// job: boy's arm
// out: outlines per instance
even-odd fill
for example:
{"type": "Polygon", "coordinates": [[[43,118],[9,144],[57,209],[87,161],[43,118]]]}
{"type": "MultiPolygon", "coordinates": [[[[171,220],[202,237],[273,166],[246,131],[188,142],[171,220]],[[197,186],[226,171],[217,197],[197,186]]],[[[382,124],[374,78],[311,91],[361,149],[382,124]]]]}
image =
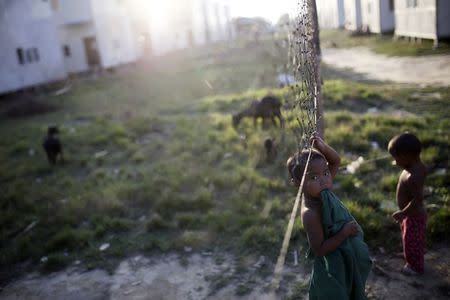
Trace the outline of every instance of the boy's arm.
{"type": "Polygon", "coordinates": [[[345,239],[350,236],[356,235],[358,232],[358,227],[355,221],[350,222],[345,225],[337,234],[325,240],[324,241],[323,228],[320,219],[316,212],[309,210],[304,213],[302,217],[305,230],[307,234],[309,244],[315,256],[325,256],[336,250],[345,239]]]}
{"type": "Polygon", "coordinates": [[[313,136],[315,148],[321,152],[325,157],[328,163],[328,165],[332,178],[334,178],[338,171],[340,163],[340,157],[338,153],[330,146],[323,141],[316,132],[313,136]]]}

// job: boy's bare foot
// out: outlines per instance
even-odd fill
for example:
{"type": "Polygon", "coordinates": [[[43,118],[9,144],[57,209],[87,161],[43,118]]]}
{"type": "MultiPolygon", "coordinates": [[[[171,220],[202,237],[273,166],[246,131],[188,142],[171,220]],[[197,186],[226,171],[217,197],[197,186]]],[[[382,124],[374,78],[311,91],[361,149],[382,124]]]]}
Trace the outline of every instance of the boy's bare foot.
{"type": "Polygon", "coordinates": [[[417,276],[421,275],[421,274],[415,271],[407,264],[405,264],[401,271],[402,274],[409,276],[417,276]]]}

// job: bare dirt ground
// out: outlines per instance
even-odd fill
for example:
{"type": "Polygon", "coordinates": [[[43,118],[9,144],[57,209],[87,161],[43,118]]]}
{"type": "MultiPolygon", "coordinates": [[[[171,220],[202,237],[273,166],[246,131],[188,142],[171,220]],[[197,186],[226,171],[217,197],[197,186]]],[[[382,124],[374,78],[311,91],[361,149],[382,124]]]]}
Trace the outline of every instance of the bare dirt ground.
{"type": "MultiPolygon", "coordinates": [[[[260,259],[244,274],[239,274],[233,257],[228,256],[218,260],[209,255],[195,254],[185,255],[169,254],[156,257],[135,256],[124,260],[111,275],[101,270],[88,271],[76,266],[72,266],[65,270],[47,275],[33,273],[5,287],[0,293],[0,299],[14,300],[19,299],[61,299],[68,300],[83,299],[87,300],[108,299],[114,300],[131,299],[159,299],[164,300],[187,299],[226,299],[232,300],[249,299],[269,299],[266,288],[270,285],[271,276],[258,276],[258,270],[264,263],[260,259]],[[245,287],[251,281],[251,288],[246,292],[238,291],[245,287]]],[[[383,255],[379,254],[374,256],[374,265],[367,284],[368,299],[384,299],[388,300],[407,299],[450,299],[450,252],[447,246],[427,251],[425,275],[417,277],[405,276],[399,272],[403,264],[401,255],[383,255]]],[[[283,277],[291,279],[282,281],[281,285],[283,290],[275,299],[285,299],[297,282],[308,282],[310,269],[301,264],[297,266],[287,263],[283,277]]],[[[305,291],[303,299],[308,299],[305,291]]]]}
{"type": "Polygon", "coordinates": [[[346,49],[328,48],[323,49],[323,60],[325,63],[341,69],[350,69],[367,77],[367,79],[383,81],[390,81],[398,83],[405,83],[433,85],[450,85],[450,55],[437,55],[418,57],[389,57],[371,52],[368,48],[363,47],[347,48],[346,49]]]}
{"type": "MultiPolygon", "coordinates": [[[[63,271],[46,275],[35,273],[29,274],[25,277],[8,285],[0,293],[0,299],[37,299],[61,299],[68,300],[83,299],[87,300],[108,299],[114,300],[129,299],[163,299],[168,300],[179,299],[263,299],[267,297],[266,290],[270,282],[270,276],[257,276],[258,269],[268,262],[264,259],[253,262],[250,272],[241,275],[236,268],[235,260],[231,256],[221,257],[220,261],[210,255],[194,254],[185,256],[174,254],[169,254],[156,257],[150,257],[136,256],[125,259],[111,275],[101,270],[94,270],[88,271],[76,266],[70,267],[63,271]],[[244,282],[248,282],[250,275],[252,288],[247,290],[244,286],[239,286],[244,282]],[[245,288],[246,292],[241,292],[241,296],[237,296],[239,288],[245,288]]],[[[287,265],[284,274],[290,274],[292,281],[287,285],[292,286],[295,282],[307,280],[307,274],[301,264],[294,268],[287,265]]],[[[285,293],[288,288],[284,287],[285,293]]]]}

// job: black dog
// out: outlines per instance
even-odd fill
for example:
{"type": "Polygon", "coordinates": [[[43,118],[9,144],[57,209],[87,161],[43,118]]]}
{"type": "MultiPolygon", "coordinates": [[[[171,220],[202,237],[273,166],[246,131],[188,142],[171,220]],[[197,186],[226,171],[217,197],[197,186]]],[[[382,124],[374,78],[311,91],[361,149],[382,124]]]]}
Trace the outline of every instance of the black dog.
{"type": "Polygon", "coordinates": [[[48,129],[47,133],[47,137],[44,139],[43,146],[46,152],[48,160],[51,165],[55,164],[58,157],[59,156],[62,162],[64,161],[62,147],[61,143],[58,137],[59,129],[55,126],[49,126],[48,129]]]}
{"type": "Polygon", "coordinates": [[[274,139],[272,138],[266,138],[264,142],[264,146],[266,151],[266,161],[269,163],[273,162],[275,159],[277,155],[277,147],[274,139]]]}

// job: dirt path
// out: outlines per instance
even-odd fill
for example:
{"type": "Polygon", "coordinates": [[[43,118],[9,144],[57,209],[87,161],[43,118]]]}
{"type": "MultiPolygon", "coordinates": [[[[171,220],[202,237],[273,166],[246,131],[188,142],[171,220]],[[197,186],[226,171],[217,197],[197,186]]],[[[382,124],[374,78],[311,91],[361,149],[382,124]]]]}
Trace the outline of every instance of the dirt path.
{"type": "Polygon", "coordinates": [[[438,55],[419,57],[389,57],[371,52],[368,48],[361,47],[343,49],[331,48],[327,48],[323,49],[323,61],[328,64],[338,68],[346,68],[351,69],[355,72],[365,75],[367,79],[383,81],[390,81],[400,83],[429,84],[442,85],[450,85],[450,55],[438,55]]]}
{"type": "MultiPolygon", "coordinates": [[[[114,300],[137,299],[155,299],[168,300],[185,299],[228,300],[252,299],[256,300],[267,299],[266,289],[270,282],[270,276],[258,276],[264,264],[270,271],[273,266],[265,259],[259,259],[250,263],[246,273],[239,273],[235,260],[230,256],[218,258],[210,255],[193,254],[185,256],[171,254],[155,257],[134,256],[123,261],[111,276],[102,270],[87,271],[75,266],[62,271],[48,275],[31,274],[5,287],[0,293],[0,299],[14,300],[19,299],[61,299],[68,300],[83,299],[87,300],[108,299],[114,300]]],[[[428,252],[426,256],[426,274],[421,277],[407,277],[398,272],[403,263],[401,256],[383,255],[374,256],[375,262],[367,284],[367,288],[369,299],[448,299],[450,295],[450,252],[447,246],[439,249],[428,252]]],[[[282,282],[283,291],[279,299],[285,298],[297,282],[307,282],[310,270],[300,265],[295,266],[288,262],[284,271],[284,278],[289,278],[282,282]]],[[[304,298],[307,299],[305,283],[304,298]]]]}

